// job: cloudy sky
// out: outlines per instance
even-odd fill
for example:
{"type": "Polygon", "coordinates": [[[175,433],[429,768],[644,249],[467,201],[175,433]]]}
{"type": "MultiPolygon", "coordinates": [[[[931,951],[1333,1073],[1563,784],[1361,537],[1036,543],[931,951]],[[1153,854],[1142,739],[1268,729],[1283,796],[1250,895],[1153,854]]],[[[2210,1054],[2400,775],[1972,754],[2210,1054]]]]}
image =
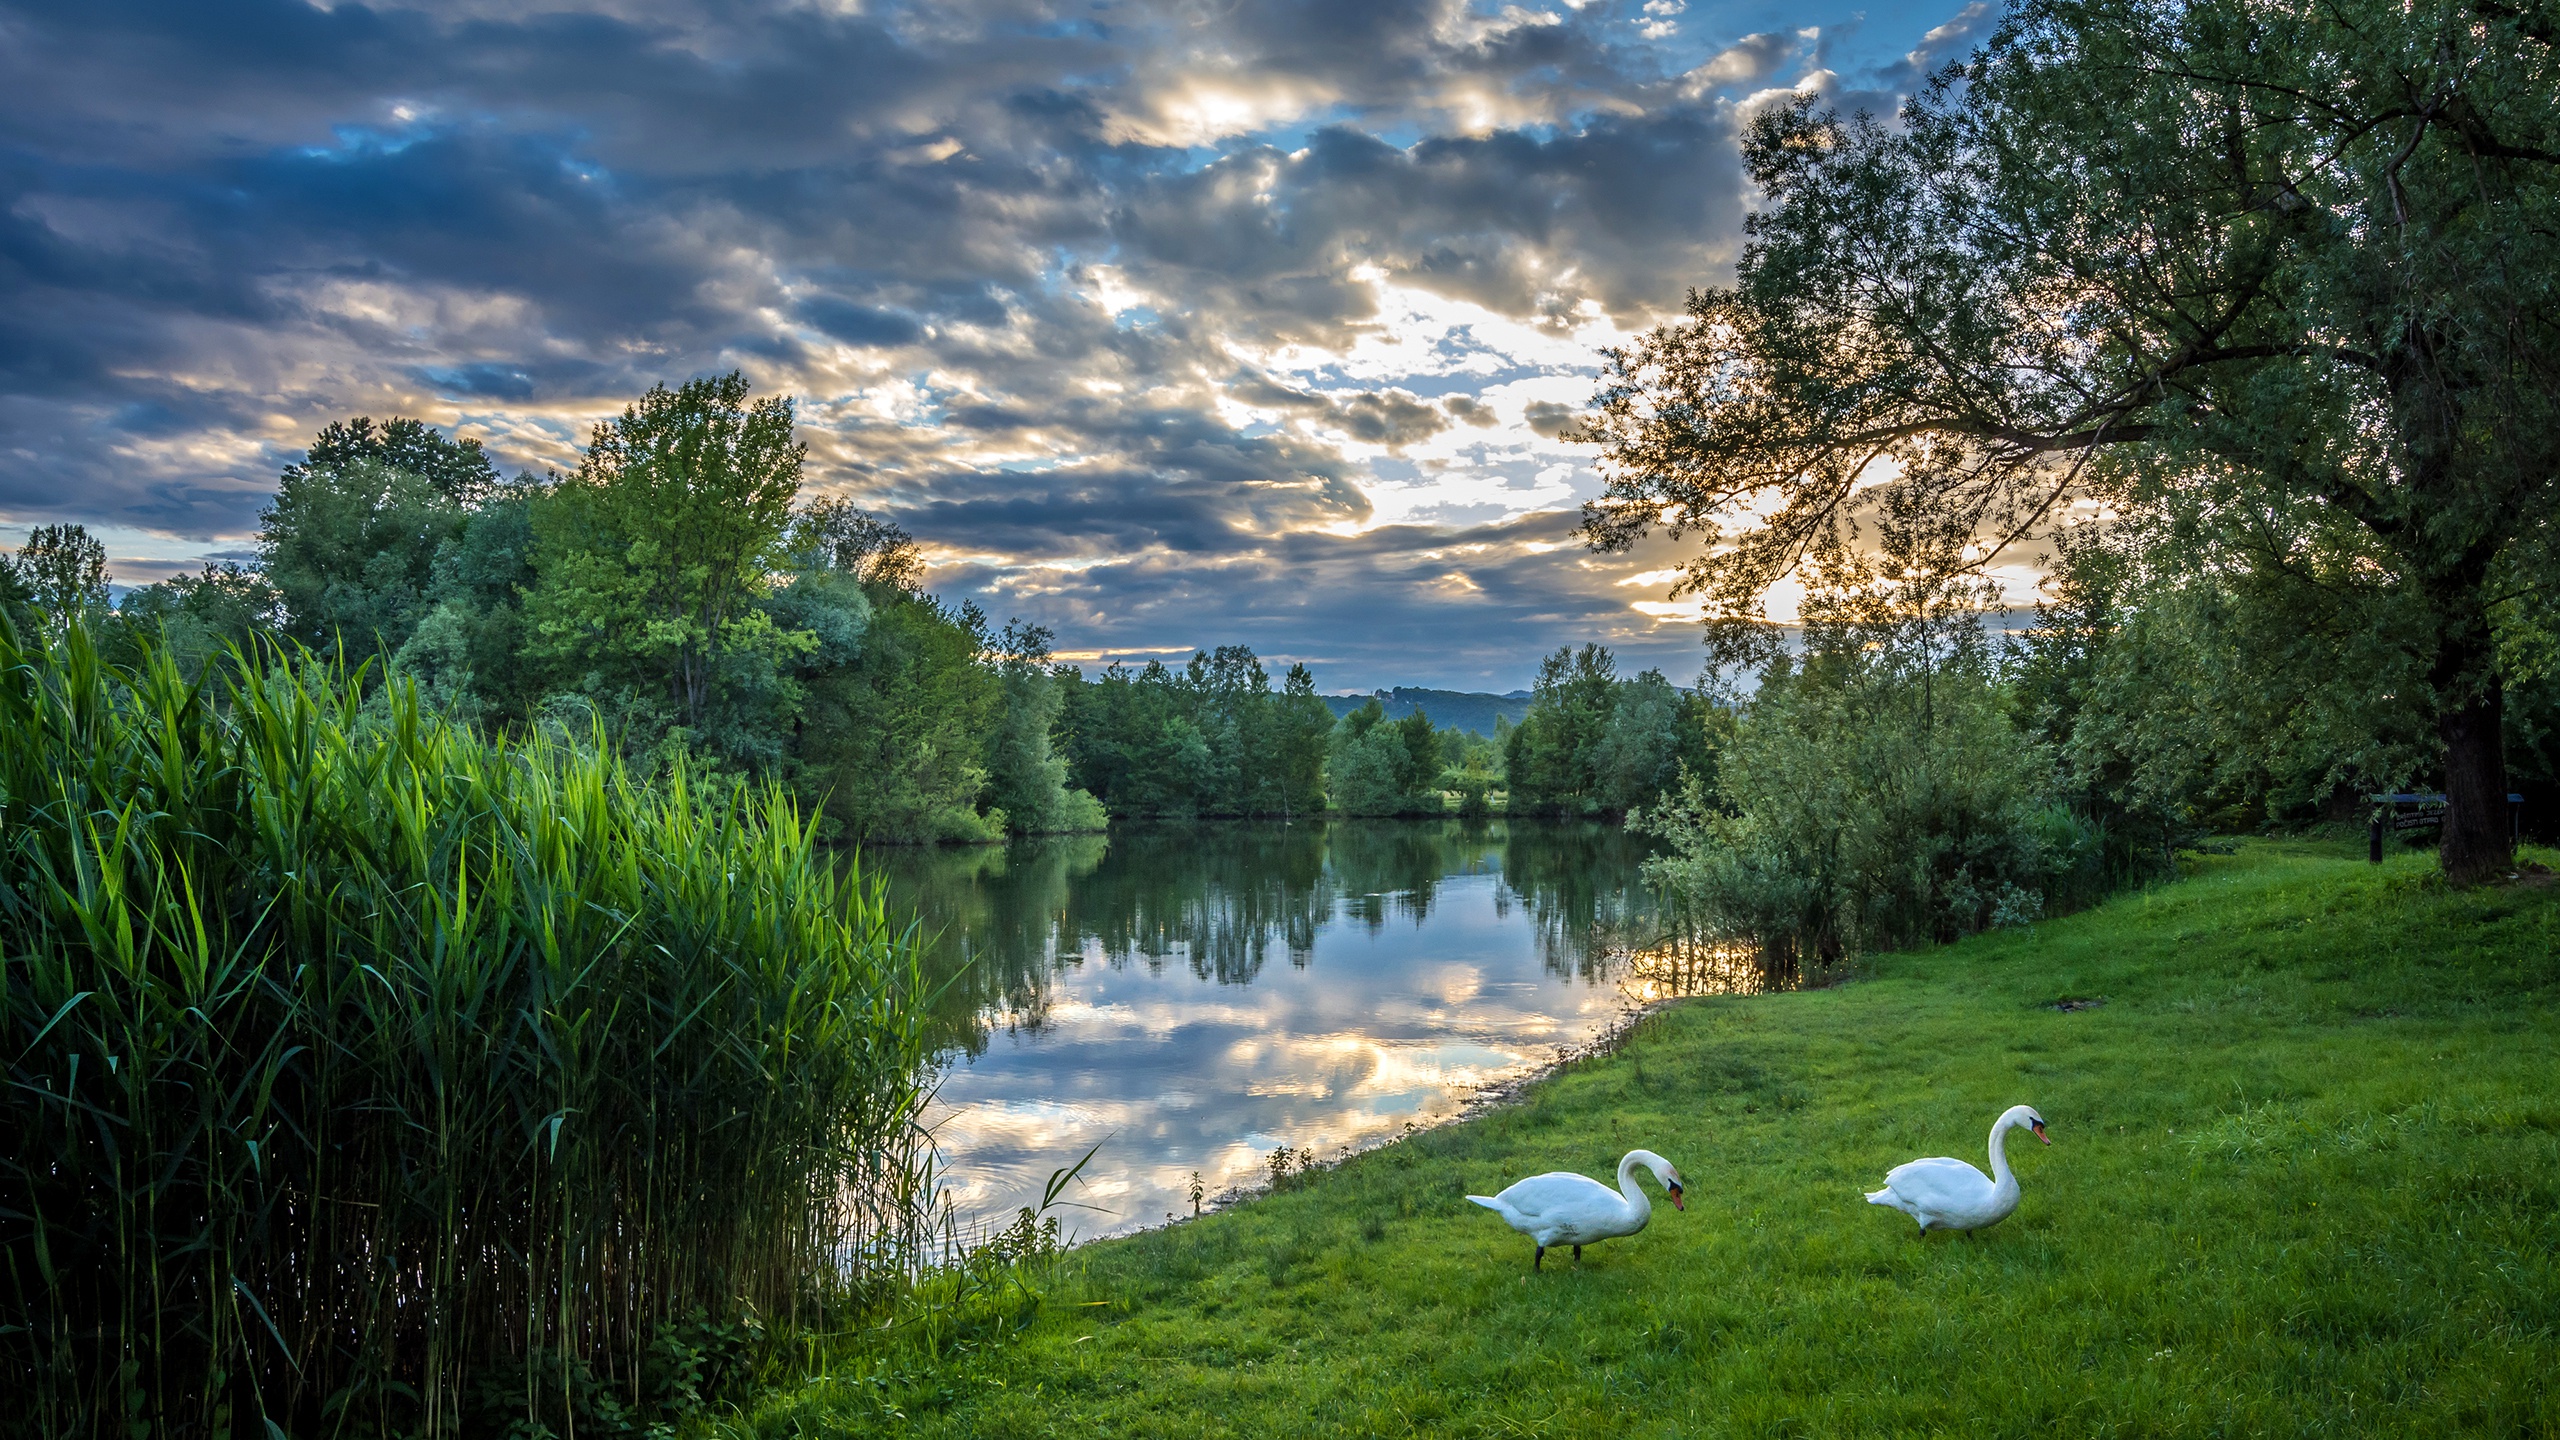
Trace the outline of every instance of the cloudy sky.
{"type": "Polygon", "coordinates": [[[1587,450],[1555,437],[1591,392],[1597,349],[1675,312],[1687,286],[1726,279],[1748,202],[1733,139],[1752,106],[1804,87],[1878,111],[1988,29],[1987,2],[1815,0],[937,0],[474,0],[410,9],[297,0],[0,0],[0,543],[60,519],[89,524],[128,583],[248,551],[276,473],[328,418],[412,414],[485,441],[508,469],[570,467],[589,427],[653,383],[731,369],[798,400],[813,489],[852,494],[927,542],[936,590],[1050,624],[1070,657],[1134,659],[1234,641],[1313,666],[1330,692],[1394,683],[1512,689],[1554,645],[1596,638],[1685,682],[1698,670],[1695,632],[1664,599],[1668,550],[1595,558],[1573,543],[1574,506],[1597,489],[1587,450]]]}

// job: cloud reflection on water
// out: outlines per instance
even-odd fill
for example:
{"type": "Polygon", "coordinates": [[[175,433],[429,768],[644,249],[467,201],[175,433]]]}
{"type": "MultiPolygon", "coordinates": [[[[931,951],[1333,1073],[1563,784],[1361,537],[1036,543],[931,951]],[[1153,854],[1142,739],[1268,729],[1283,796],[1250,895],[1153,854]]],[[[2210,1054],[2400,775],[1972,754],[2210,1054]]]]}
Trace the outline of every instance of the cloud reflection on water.
{"type": "Polygon", "coordinates": [[[1211,1194],[1255,1181],[1277,1145],[1331,1157],[1453,1115],[1477,1088],[1521,1073],[1594,1036],[1628,1006],[1682,988],[1748,988],[1695,962],[1664,959],[1636,873],[1645,843],[1604,826],[1429,823],[1164,827],[983,850],[874,854],[898,905],[914,907],[938,938],[934,964],[950,981],[942,1021],[953,1056],[932,1116],[962,1221],[985,1223],[1037,1199],[1048,1176],[1100,1142],[1068,1224],[1084,1237],[1127,1231],[1189,1211],[1185,1191],[1195,1170],[1211,1194]]]}

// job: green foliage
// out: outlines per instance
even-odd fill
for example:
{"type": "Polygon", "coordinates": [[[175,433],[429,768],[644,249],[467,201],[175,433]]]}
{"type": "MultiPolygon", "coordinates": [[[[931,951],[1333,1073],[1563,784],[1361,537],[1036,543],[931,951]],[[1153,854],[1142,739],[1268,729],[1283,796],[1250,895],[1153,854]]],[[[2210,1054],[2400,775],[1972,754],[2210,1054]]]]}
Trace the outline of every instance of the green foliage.
{"type": "Polygon", "coordinates": [[[1604,647],[1588,643],[1578,651],[1563,647],[1541,661],[1529,713],[1502,738],[1511,814],[1618,815],[1652,802],[1670,790],[1684,764],[1702,773],[1713,764],[1706,747],[1705,698],[1677,691],[1658,671],[1647,671],[1630,680],[1618,679],[1614,656],[1604,647]]]}
{"type": "Polygon", "coordinates": [[[913,591],[921,589],[924,565],[918,545],[899,526],[872,515],[839,497],[821,497],[806,504],[793,518],[787,543],[797,565],[804,570],[831,570],[852,577],[863,586],[913,591]]]}
{"type": "Polygon", "coordinates": [[[1006,713],[1004,683],[984,661],[993,643],[985,618],[974,605],[949,606],[927,595],[886,585],[866,587],[871,613],[858,656],[848,665],[811,677],[799,735],[800,782],[846,839],[936,842],[1001,840],[1005,818],[978,810],[989,781],[986,739],[1006,713]]]}
{"type": "Polygon", "coordinates": [[[1690,319],[1615,355],[1594,426],[1612,478],[1585,526],[1594,544],[1620,547],[1655,526],[1707,532],[1686,580],[1723,619],[1747,622],[1814,540],[1854,515],[1929,515],[1942,526],[1931,566],[1978,567],[2082,500],[2166,499],[2220,544],[2300,583],[2286,603],[2340,636],[2378,618],[2396,651],[2373,693],[2417,675],[2447,793],[2446,872],[2468,884],[2506,869],[2503,611],[2527,595],[2546,610],[2560,569],[2552,543],[2560,470],[2560,39],[2540,10],[2507,6],[2035,0],[2014,6],[1985,50],[1907,106],[1899,125],[1820,112],[1811,98],[1762,112],[1746,141],[1746,165],[1768,196],[1732,288],[1693,292],[1690,319]]]}
{"type": "MultiPolygon", "coordinates": [[[[1015,621],[996,634],[978,608],[926,596],[920,547],[896,525],[833,496],[795,505],[803,459],[787,398],[752,399],[737,373],[657,388],[597,431],[576,476],[501,484],[475,443],[446,439],[417,421],[357,419],[325,427],[265,518],[266,580],[232,568],[138,592],[119,657],[160,631],[189,668],[264,628],[386,662],[369,684],[396,677],[437,714],[502,731],[577,736],[599,727],[642,768],[706,765],[790,783],[838,837],[865,842],[970,842],[1101,829],[1109,816],[1295,816],[1323,811],[1335,726],[1307,668],[1293,665],[1277,690],[1255,654],[1240,645],[1197,653],[1183,669],[1111,670],[1091,684],[1074,667],[1049,665],[1047,631],[1015,621]]],[[[1351,806],[1357,814],[1438,812],[1444,770],[1473,813],[1486,813],[1499,764],[1457,749],[1423,717],[1410,717],[1351,768],[1351,806]]],[[[10,564],[3,610],[27,567],[10,564]]]]}
{"type": "Polygon", "coordinates": [[[353,658],[388,656],[408,640],[426,614],[437,546],[463,533],[465,509],[432,480],[367,454],[340,463],[288,469],[273,504],[262,514],[259,542],[264,572],[283,600],[285,635],[318,650],[342,648],[353,658]]]}
{"type": "Polygon", "coordinates": [[[1587,761],[1593,788],[1590,793],[1601,813],[1624,814],[1653,800],[1673,789],[1684,766],[1712,768],[1704,747],[1703,704],[1674,687],[1659,671],[1649,670],[1614,686],[1608,720],[1592,747],[1587,761]]]}
{"type": "Polygon", "coordinates": [[[283,616],[282,595],[262,573],[228,561],[206,564],[197,576],[182,575],[129,592],[116,612],[119,641],[113,658],[127,664],[138,663],[140,642],[156,639],[188,675],[195,675],[229,651],[251,649],[257,637],[275,630],[283,616]]]}
{"type": "Polygon", "coordinates": [[[809,1323],[922,1242],[917,950],[776,788],[698,783],[681,767],[644,786],[599,746],[487,740],[423,709],[405,686],[368,698],[346,673],[296,656],[189,677],[155,644],[126,669],[103,664],[85,625],[36,647],[0,634],[0,1015],[9,1082],[0,1092],[0,1353],[17,1383],[0,1430],[55,1435],[442,1434],[489,1403],[483,1379],[527,1379],[499,1405],[529,1426],[555,1415],[550,1380],[586,1375],[635,1415],[705,1377],[664,1379],[667,1345],[716,1350],[694,1325],[809,1323]]]}
{"type": "Polygon", "coordinates": [[[2410,788],[2435,769],[2428,689],[2397,608],[2383,602],[2353,608],[2340,602],[2356,583],[2350,573],[2313,604],[2293,575],[2272,573],[2155,507],[2063,531],[2037,620],[2021,637],[2013,670],[2024,721],[2058,751],[2077,804],[2108,829],[2116,846],[2170,846],[2207,831],[2243,831],[2282,821],[2362,820],[2365,793],[2410,788]]]}
{"type": "Polygon", "coordinates": [[[336,470],[367,460],[423,479],[455,507],[476,507],[501,482],[478,440],[449,438],[418,419],[401,417],[379,424],[362,416],[325,425],[316,436],[301,464],[284,468],[283,479],[289,485],[298,484],[314,471],[336,470]]]}
{"type": "Polygon", "coordinates": [[[1773,969],[1792,969],[1801,958],[1829,963],[1860,950],[1959,937],[1989,926],[2026,923],[2043,913],[2053,881],[2098,868],[2094,833],[2055,800],[2052,753],[2013,724],[1982,622],[1990,594],[1901,566],[1891,548],[1881,567],[1834,546],[1817,556],[1819,588],[1805,600],[1803,656],[1774,655],[1733,717],[1711,789],[1693,774],[1675,799],[1635,818],[1670,846],[1646,867],[1704,939],[1750,942],[1773,969]]]}
{"type": "Polygon", "coordinates": [[[522,596],[535,584],[533,514],[548,491],[525,476],[514,484],[485,490],[466,515],[462,531],[438,546],[431,568],[430,595],[434,605],[392,660],[392,671],[416,683],[428,704],[457,718],[501,726],[522,720],[535,706],[542,692],[542,668],[528,653],[522,596]]]}
{"type": "Polygon", "coordinates": [[[748,1400],[765,1327],[753,1317],[716,1321],[700,1308],[678,1321],[659,1321],[645,1349],[621,1362],[622,1374],[602,1373],[584,1358],[546,1348],[475,1374],[460,1406],[462,1433],[513,1440],[551,1440],[572,1435],[614,1440],[660,1440],[684,1422],[698,1420],[713,1406],[748,1400]]]}
{"type": "MultiPolygon", "coordinates": [[[[1468,731],[1452,728],[1440,730],[1443,768],[1435,786],[1458,797],[1458,814],[1475,820],[1491,814],[1490,793],[1503,784],[1502,743],[1468,731]]],[[[1505,728],[1498,716],[1496,729],[1505,728]]]]}
{"type": "Polygon", "coordinates": [[[38,621],[32,605],[34,597],[33,588],[21,573],[16,558],[0,553],[0,615],[23,630],[36,628],[38,621]]]}
{"type": "Polygon", "coordinates": [[[1181,672],[1154,661],[1138,672],[1114,664],[1089,683],[1077,671],[1067,689],[1061,722],[1073,782],[1095,796],[1114,816],[1301,816],[1323,810],[1327,738],[1335,723],[1304,666],[1293,666],[1276,694],[1257,656],[1247,647],[1229,646],[1196,654],[1181,672]]]}
{"type": "Polygon", "coordinates": [[[1438,786],[1445,766],[1444,744],[1425,711],[1417,708],[1396,721],[1385,721],[1383,707],[1375,697],[1337,721],[1329,770],[1329,798],[1334,809],[1347,815],[1369,817],[1440,814],[1447,808],[1438,786]]]}
{"type": "Polygon", "coordinates": [[[1344,717],[1344,737],[1329,762],[1329,798],[1334,808],[1346,815],[1370,817],[1420,813],[1425,798],[1404,788],[1399,777],[1407,754],[1392,726],[1381,725],[1363,733],[1349,729],[1353,716],[1344,717]]]}
{"type": "Polygon", "coordinates": [[[1048,669],[1051,635],[1046,629],[1015,621],[1007,625],[996,641],[997,671],[1002,691],[1002,715],[987,737],[988,798],[991,811],[1004,815],[1006,827],[1014,834],[1049,834],[1098,831],[1107,827],[1107,814],[1091,794],[1067,786],[1068,761],[1053,752],[1052,736],[1065,703],[1062,680],[1048,669]]]}
{"type": "Polygon", "coordinates": [[[2075,915],[1923,952],[1872,957],[1859,984],[1769,996],[1688,1001],[1648,1020],[1615,1052],[1576,1063],[1513,1105],[1367,1153],[1253,1204],[1072,1252],[1038,1319],[1009,1346],[937,1365],[847,1367],[721,1425],[719,1435],[1092,1436],[1704,1436],[2541,1434],[2560,1412],[2560,1111],[2548,1075],[2560,1031],[2560,888],[2446,889],[2413,856],[2376,868],[2335,847],[2251,841],[2182,878],[2075,915]],[[1646,1231],[1531,1274],[1527,1242],[1461,1197],[1556,1168],[1603,1177],[1636,1145],[1663,1152],[1689,1177],[1686,1213],[1659,1204],[1646,1231]],[[2012,1144],[2024,1203],[1991,1231],[1920,1239],[1905,1218],[1860,1202],[1890,1166],[1922,1154],[1982,1158],[1990,1118],[2024,1100],[2050,1120],[2054,1145],[2012,1144]],[[2064,1013],[2064,996],[2107,1001],[2064,1013]]]}
{"type": "Polygon", "coordinates": [[[24,616],[56,632],[103,612],[110,600],[104,547],[79,524],[59,524],[33,528],[14,561],[0,561],[0,614],[10,607],[24,607],[24,616]]]}
{"type": "Polygon", "coordinates": [[[805,455],[787,398],[749,399],[744,376],[734,373],[653,389],[614,421],[597,427],[579,473],[555,485],[533,512],[535,584],[524,602],[528,655],[547,665],[556,685],[585,697],[637,743],[698,740],[723,757],[768,766],[779,758],[778,730],[800,698],[781,668],[815,643],[806,633],[783,630],[761,604],[785,558],[784,541],[805,455]]]}

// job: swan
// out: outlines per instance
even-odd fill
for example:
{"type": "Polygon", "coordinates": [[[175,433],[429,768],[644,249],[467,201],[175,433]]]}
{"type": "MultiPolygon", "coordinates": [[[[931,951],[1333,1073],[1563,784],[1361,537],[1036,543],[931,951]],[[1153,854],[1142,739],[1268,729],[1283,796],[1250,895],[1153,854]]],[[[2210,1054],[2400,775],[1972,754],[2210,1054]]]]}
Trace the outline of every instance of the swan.
{"type": "Polygon", "coordinates": [[[1571,1245],[1578,1263],[1584,1245],[1640,1232],[1651,1218],[1651,1202],[1633,1179],[1638,1165],[1648,1168],[1665,1187],[1675,1209],[1684,1209],[1682,1183],[1675,1166],[1655,1153],[1640,1149],[1628,1152],[1619,1165],[1617,1192],[1577,1172],[1550,1172],[1518,1181],[1492,1197],[1470,1195],[1465,1198],[1500,1215],[1510,1226],[1536,1242],[1533,1269],[1542,1269],[1544,1250],[1553,1245],[1571,1245]]]}
{"type": "Polygon", "coordinates": [[[1993,1173],[1989,1176],[1963,1160],[1945,1157],[1916,1159],[1890,1170],[1883,1189],[1865,1195],[1867,1202],[1903,1211],[1918,1222],[1924,1235],[1932,1229],[1967,1231],[1988,1227],[2009,1216],[2019,1204],[2020,1188],[2005,1155],[2005,1135],[2014,1128],[2028,1127],[2042,1143],[2051,1144],[2043,1118],[2031,1106],[2017,1105],[2000,1114],[1990,1131],[1989,1150],[1993,1173]]]}

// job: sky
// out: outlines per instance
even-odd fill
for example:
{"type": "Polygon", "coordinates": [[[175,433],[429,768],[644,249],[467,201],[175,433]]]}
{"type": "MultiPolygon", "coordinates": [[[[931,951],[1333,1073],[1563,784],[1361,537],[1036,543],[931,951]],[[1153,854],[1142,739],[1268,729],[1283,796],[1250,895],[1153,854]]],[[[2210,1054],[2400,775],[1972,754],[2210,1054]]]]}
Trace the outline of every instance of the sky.
{"type": "Polygon", "coordinates": [[[1576,507],[1600,489],[1590,448],[1561,438],[1591,395],[1602,349],[1675,316],[1689,287],[1729,280],[1751,199],[1735,138],[1753,110],[1803,90],[1878,113],[1989,32],[1988,0],[1518,0],[941,0],[925,4],[740,0],[475,0],[418,8],[278,0],[0,0],[0,541],[75,520],[106,541],[117,581],[143,584],[218,557],[248,558],[277,474],[331,418],[412,415],[485,443],[507,471],[573,468],[590,428],[654,384],[732,370],[797,402],[810,493],[844,494],[906,526],[926,547],[935,592],[1052,627],[1061,656],[1097,665],[1243,642],[1279,666],[1304,660],[1328,693],[1395,685],[1512,690],[1554,646],[1594,640],[1685,683],[1700,667],[1693,608],[1666,601],[1676,551],[1662,541],[1604,557],[1578,545],[1576,507]]]}

